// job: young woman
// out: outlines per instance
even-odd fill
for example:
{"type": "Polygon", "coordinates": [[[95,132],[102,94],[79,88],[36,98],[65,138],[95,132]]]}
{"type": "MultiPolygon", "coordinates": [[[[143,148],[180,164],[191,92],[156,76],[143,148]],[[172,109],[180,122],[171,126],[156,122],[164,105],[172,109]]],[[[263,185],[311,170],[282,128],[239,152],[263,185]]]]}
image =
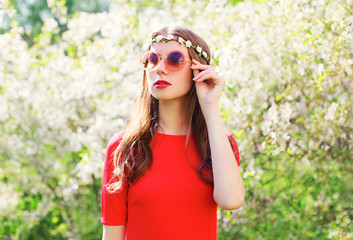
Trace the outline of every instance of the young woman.
{"type": "Polygon", "coordinates": [[[210,66],[211,54],[205,41],[189,29],[182,27],[171,28],[165,27],[153,34],[147,51],[141,60],[144,71],[141,91],[136,106],[129,119],[125,130],[114,135],[107,146],[103,175],[101,208],[103,229],[103,239],[154,240],[192,239],[213,240],[217,239],[217,206],[228,210],[240,208],[245,198],[245,190],[239,167],[239,153],[235,139],[224,130],[219,107],[219,98],[226,82],[216,74],[210,66]]]}

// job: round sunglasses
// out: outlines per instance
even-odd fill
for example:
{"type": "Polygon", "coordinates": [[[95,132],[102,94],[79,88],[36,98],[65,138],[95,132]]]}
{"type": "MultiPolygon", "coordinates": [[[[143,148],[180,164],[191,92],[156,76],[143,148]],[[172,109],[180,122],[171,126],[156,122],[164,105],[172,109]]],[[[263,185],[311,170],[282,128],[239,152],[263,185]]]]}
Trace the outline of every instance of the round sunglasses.
{"type": "Polygon", "coordinates": [[[191,62],[191,60],[186,58],[183,52],[182,52],[178,50],[174,50],[167,55],[167,57],[159,55],[159,54],[152,51],[149,51],[145,53],[141,61],[142,65],[143,63],[143,68],[147,71],[153,71],[157,69],[159,65],[162,60],[162,58],[166,58],[166,67],[172,71],[177,71],[183,68],[188,61],[191,62]]]}

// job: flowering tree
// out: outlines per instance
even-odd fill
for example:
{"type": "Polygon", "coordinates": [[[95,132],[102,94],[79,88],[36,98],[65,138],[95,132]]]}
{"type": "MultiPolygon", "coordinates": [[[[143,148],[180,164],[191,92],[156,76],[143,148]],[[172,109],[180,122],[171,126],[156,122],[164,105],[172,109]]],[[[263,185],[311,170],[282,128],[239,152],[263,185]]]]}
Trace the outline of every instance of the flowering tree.
{"type": "MultiPolygon", "coordinates": [[[[106,143],[113,133],[122,129],[133,103],[143,72],[138,63],[145,49],[145,44],[154,30],[171,23],[189,27],[202,36],[210,46],[214,69],[228,82],[221,100],[223,118],[228,130],[235,135],[240,148],[241,168],[247,191],[246,201],[241,209],[233,211],[219,210],[219,239],[348,239],[352,237],[352,169],[353,106],[352,93],[353,46],[352,41],[353,4],[350,0],[326,1],[322,0],[238,1],[150,1],[142,7],[140,1],[116,1],[108,12],[93,14],[81,12],[69,19],[65,14],[65,7],[58,1],[49,1],[57,16],[46,20],[40,33],[30,46],[23,38],[24,31],[14,19],[11,24],[11,29],[0,36],[0,202],[0,234],[3,238],[38,239],[88,239],[99,238],[101,234],[100,213],[100,190],[102,167],[106,143]],[[69,28],[59,35],[58,19],[69,28]]],[[[13,19],[16,14],[10,2],[2,0],[0,4],[0,21],[6,15],[13,19]]]]}

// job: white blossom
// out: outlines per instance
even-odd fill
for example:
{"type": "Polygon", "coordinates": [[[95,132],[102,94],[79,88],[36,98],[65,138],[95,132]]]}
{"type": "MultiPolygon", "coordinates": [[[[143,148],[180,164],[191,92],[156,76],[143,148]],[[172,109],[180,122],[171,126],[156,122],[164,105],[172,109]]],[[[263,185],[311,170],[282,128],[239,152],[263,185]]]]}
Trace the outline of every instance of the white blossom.
{"type": "Polygon", "coordinates": [[[200,46],[197,46],[196,48],[197,52],[201,53],[202,49],[200,46]]]}
{"type": "Polygon", "coordinates": [[[57,21],[53,18],[50,18],[46,20],[44,24],[45,28],[46,31],[50,32],[54,31],[55,28],[59,26],[58,25],[57,21]]]}
{"type": "Polygon", "coordinates": [[[178,42],[180,43],[184,43],[185,41],[182,37],[178,37],[178,42]]]}
{"type": "Polygon", "coordinates": [[[162,35],[158,35],[156,38],[156,41],[159,42],[163,39],[163,36],[162,35]]]}
{"type": "Polygon", "coordinates": [[[335,119],[335,115],[338,107],[339,105],[335,102],[333,102],[328,109],[328,110],[325,116],[325,120],[333,120],[335,119]]]}
{"type": "Polygon", "coordinates": [[[169,35],[165,38],[168,40],[170,40],[174,38],[174,36],[173,35],[169,35]]]}
{"type": "Polygon", "coordinates": [[[188,48],[192,46],[192,44],[190,40],[187,40],[185,43],[186,47],[188,47],[188,48]]]}

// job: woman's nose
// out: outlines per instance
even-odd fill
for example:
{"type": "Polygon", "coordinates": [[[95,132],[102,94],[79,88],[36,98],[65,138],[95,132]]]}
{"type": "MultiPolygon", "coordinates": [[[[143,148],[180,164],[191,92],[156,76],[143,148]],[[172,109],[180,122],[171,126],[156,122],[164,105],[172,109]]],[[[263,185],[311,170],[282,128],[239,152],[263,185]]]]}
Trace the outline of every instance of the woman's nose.
{"type": "Polygon", "coordinates": [[[161,58],[159,65],[156,69],[156,71],[158,74],[161,73],[167,74],[168,72],[167,73],[166,61],[165,63],[166,59],[167,58],[161,58]]]}

